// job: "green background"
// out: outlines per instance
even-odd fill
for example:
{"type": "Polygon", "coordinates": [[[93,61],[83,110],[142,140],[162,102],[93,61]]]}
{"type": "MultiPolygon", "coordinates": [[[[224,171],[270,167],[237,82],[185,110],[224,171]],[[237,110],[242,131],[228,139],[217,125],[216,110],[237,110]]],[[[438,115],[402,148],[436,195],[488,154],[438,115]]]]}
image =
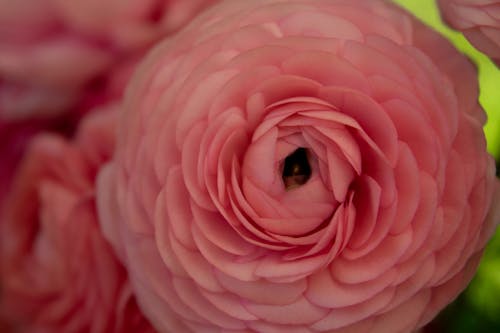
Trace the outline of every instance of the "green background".
{"type": "MultiPolygon", "coordinates": [[[[496,234],[488,246],[476,276],[462,295],[453,303],[435,320],[426,328],[426,332],[447,333],[487,333],[500,332],[500,229],[496,234]]],[[[483,54],[473,48],[461,34],[446,27],[441,20],[434,0],[393,0],[408,9],[425,22],[433,27],[445,36],[462,52],[469,56],[478,67],[480,87],[480,102],[488,115],[488,121],[485,127],[485,132],[488,144],[488,149],[499,162],[500,152],[500,87],[500,70],[483,54]]]]}

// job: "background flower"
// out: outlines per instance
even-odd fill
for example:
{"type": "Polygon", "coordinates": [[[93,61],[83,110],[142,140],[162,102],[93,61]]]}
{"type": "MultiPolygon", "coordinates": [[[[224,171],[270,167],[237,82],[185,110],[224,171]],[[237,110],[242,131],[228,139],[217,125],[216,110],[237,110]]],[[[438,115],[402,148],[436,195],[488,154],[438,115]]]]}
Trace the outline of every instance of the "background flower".
{"type": "Polygon", "coordinates": [[[11,179],[12,173],[34,134],[41,131],[50,131],[70,137],[83,115],[104,105],[121,99],[125,87],[138,61],[142,58],[149,47],[161,38],[176,31],[198,12],[211,4],[214,0],[88,1],[29,0],[11,1],[0,0],[0,139],[0,184],[7,186],[11,179]]]}
{"type": "Polygon", "coordinates": [[[116,66],[142,55],[155,41],[175,31],[202,9],[211,4],[214,0],[156,0],[100,1],[19,0],[14,3],[8,0],[0,0],[0,26],[0,119],[16,119],[43,115],[50,116],[73,109],[81,99],[94,92],[102,89],[110,72],[114,71],[116,66]]]}
{"type": "Polygon", "coordinates": [[[477,102],[477,86],[474,68],[441,37],[395,7],[382,1],[274,1],[227,1],[208,11],[174,38],[162,44],[148,57],[129,89],[121,126],[118,152],[113,162],[101,173],[99,183],[99,212],[105,233],[127,265],[138,299],[150,319],[160,331],[198,332],[214,330],[312,332],[405,332],[425,324],[463,289],[472,276],[485,243],[495,227],[494,219],[485,219],[494,185],[493,161],[486,153],[481,129],[485,117],[477,102]]]}
{"type": "Polygon", "coordinates": [[[114,127],[116,106],[111,106],[106,110],[95,113],[83,121],[74,141],[70,143],[53,134],[40,134],[34,140],[15,177],[11,192],[7,196],[0,211],[0,283],[1,287],[0,308],[0,322],[9,323],[14,332],[151,332],[151,328],[138,309],[128,283],[126,272],[115,257],[111,248],[102,235],[96,219],[94,179],[99,166],[109,158],[114,148],[114,127]]]}
{"type": "Polygon", "coordinates": [[[496,0],[439,0],[438,2],[443,16],[447,23],[452,27],[462,32],[473,45],[489,56],[500,66],[500,1],[496,0]]]}
{"type": "Polygon", "coordinates": [[[33,119],[11,122],[13,121],[5,122],[0,120],[0,188],[4,189],[0,194],[0,204],[4,200],[20,159],[21,159],[26,147],[34,136],[42,131],[47,130],[63,133],[68,131],[72,132],[69,119],[63,117],[55,119],[33,119]]]}

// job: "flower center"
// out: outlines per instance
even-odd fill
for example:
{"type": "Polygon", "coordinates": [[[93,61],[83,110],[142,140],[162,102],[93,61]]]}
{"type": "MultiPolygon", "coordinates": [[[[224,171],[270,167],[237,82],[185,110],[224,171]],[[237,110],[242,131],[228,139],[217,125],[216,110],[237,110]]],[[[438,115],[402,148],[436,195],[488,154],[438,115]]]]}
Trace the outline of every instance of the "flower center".
{"type": "Polygon", "coordinates": [[[308,153],[306,148],[299,148],[285,158],[282,173],[282,177],[285,187],[287,191],[305,184],[310,178],[312,173],[308,158],[308,153]]]}

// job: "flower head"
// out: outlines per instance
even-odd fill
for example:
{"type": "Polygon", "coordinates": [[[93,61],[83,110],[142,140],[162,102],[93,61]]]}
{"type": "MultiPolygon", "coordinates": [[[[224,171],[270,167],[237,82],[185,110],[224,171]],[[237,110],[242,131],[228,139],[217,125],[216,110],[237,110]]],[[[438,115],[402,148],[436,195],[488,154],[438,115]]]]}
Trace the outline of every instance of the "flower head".
{"type": "Polygon", "coordinates": [[[104,81],[115,69],[115,63],[121,63],[144,53],[153,43],[177,30],[200,10],[211,4],[214,0],[143,0],[121,1],[81,0],[72,1],[58,0],[19,0],[14,3],[9,0],[0,0],[0,26],[0,77],[0,119],[5,119],[47,116],[67,112],[75,106],[97,82],[104,81]]]}
{"type": "Polygon", "coordinates": [[[494,164],[486,152],[482,126],[485,116],[477,102],[476,72],[469,62],[441,37],[398,8],[384,1],[310,0],[261,0],[253,1],[225,1],[205,12],[175,37],[162,43],[148,56],[128,89],[115,158],[99,175],[98,198],[100,219],[106,234],[125,262],[139,301],[149,319],[162,332],[406,332],[425,324],[463,289],[472,276],[485,243],[492,231],[493,223],[486,219],[494,186],[494,164]]]}
{"type": "Polygon", "coordinates": [[[41,134],[35,138],[14,179],[11,190],[7,195],[0,212],[0,284],[2,288],[0,298],[0,322],[6,321],[18,332],[56,332],[60,333],[91,332],[153,332],[148,323],[143,317],[136,304],[124,269],[115,256],[111,247],[104,238],[97,222],[95,203],[95,175],[100,165],[109,158],[114,148],[114,137],[115,105],[84,119],[74,142],[69,143],[62,138],[52,134],[41,134]]]}

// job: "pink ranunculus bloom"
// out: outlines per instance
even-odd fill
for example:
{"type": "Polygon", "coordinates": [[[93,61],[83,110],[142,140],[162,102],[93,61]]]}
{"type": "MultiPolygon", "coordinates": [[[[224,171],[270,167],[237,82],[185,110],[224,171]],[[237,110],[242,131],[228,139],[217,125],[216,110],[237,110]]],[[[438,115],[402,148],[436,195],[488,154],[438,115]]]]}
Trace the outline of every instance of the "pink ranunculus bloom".
{"type": "Polygon", "coordinates": [[[63,26],[54,9],[43,0],[22,0],[13,2],[8,0],[0,0],[0,67],[0,117],[4,119],[17,119],[45,115],[53,116],[60,113],[78,100],[82,87],[112,64],[112,56],[110,50],[102,48],[70,31],[63,26]]]}
{"type": "Polygon", "coordinates": [[[44,115],[52,115],[67,111],[77,103],[86,89],[97,81],[104,78],[116,62],[121,61],[135,53],[145,51],[154,42],[178,29],[199,11],[213,2],[213,0],[145,0],[119,1],[83,0],[72,1],[58,0],[0,0],[0,101],[0,117],[6,119],[44,115]]]}
{"type": "Polygon", "coordinates": [[[115,157],[98,175],[98,212],[105,234],[126,264],[137,298],[148,318],[160,332],[382,332],[408,332],[426,324],[467,285],[474,273],[483,248],[496,225],[495,215],[486,219],[495,185],[493,158],[487,154],[482,127],[485,117],[477,101],[476,69],[443,38],[394,5],[380,0],[244,0],[223,2],[204,13],[173,38],[159,45],[147,58],[127,89],[115,157]]]}
{"type": "Polygon", "coordinates": [[[29,144],[32,138],[42,131],[47,130],[63,133],[68,129],[68,119],[58,117],[54,119],[34,119],[12,122],[13,121],[5,122],[0,119],[0,187],[3,191],[0,191],[0,207],[6,195],[19,161],[21,160],[26,148],[29,144]]]}
{"type": "Polygon", "coordinates": [[[74,29],[92,37],[106,40],[119,48],[134,48],[147,45],[155,41],[160,37],[171,33],[179,29],[197,13],[212,4],[215,0],[111,0],[104,1],[100,0],[80,0],[76,1],[56,0],[48,0],[61,16],[66,24],[74,29]]]}
{"type": "Polygon", "coordinates": [[[442,15],[447,23],[452,27],[462,32],[469,41],[477,48],[492,58],[495,63],[500,66],[500,0],[439,0],[438,2],[442,15]]]}
{"type": "Polygon", "coordinates": [[[95,195],[95,177],[99,166],[109,159],[114,147],[114,127],[116,107],[111,105],[109,109],[94,113],[83,121],[74,141],[68,142],[54,134],[41,134],[35,138],[20,166],[0,213],[0,322],[6,322],[17,332],[71,333],[154,332],[139,310],[129,284],[126,272],[115,256],[112,248],[103,236],[96,218],[95,195]]]}

